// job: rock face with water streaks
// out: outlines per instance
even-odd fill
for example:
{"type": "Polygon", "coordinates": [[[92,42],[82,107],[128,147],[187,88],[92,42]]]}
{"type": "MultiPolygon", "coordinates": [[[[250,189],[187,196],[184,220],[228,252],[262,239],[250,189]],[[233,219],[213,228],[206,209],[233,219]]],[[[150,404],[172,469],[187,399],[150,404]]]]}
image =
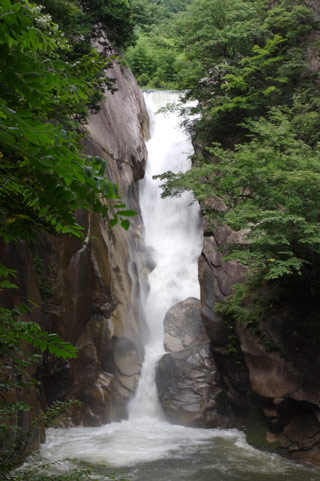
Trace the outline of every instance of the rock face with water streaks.
{"type": "Polygon", "coordinates": [[[205,331],[200,314],[200,301],[195,298],[189,298],[172,307],[165,316],[164,325],[165,334],[164,338],[165,348],[169,352],[162,357],[157,367],[156,374],[156,382],[160,401],[165,414],[171,422],[191,426],[225,427],[229,421],[219,410],[219,396],[222,392],[215,364],[210,348],[210,341],[205,331]]]}
{"type": "MultiPolygon", "coordinates": [[[[139,305],[139,282],[146,282],[142,275],[132,283],[129,271],[135,272],[139,269],[143,274],[144,256],[142,249],[142,223],[139,215],[134,218],[129,233],[119,226],[111,229],[107,223],[94,213],[78,212],[78,221],[84,228],[87,236],[85,244],[66,236],[58,237],[48,234],[39,234],[39,239],[32,244],[23,243],[17,247],[1,245],[0,256],[7,266],[18,271],[19,294],[9,294],[7,301],[11,305],[29,300],[36,302],[39,307],[33,310],[32,319],[40,324],[43,329],[57,334],[76,345],[79,350],[78,358],[73,361],[57,359],[48,353],[44,353],[42,361],[37,370],[37,377],[42,381],[41,404],[45,405],[55,400],[79,399],[84,404],[79,414],[73,416],[72,422],[87,425],[96,425],[126,416],[126,404],[134,391],[138,380],[143,351],[141,340],[145,324],[139,305]],[[132,287],[135,294],[133,303],[130,296],[132,287]],[[129,248],[136,254],[129,257],[129,248]]],[[[143,97],[131,72],[117,64],[107,73],[116,79],[117,93],[108,94],[98,114],[92,117],[88,127],[89,137],[85,150],[92,155],[99,155],[107,160],[107,176],[119,185],[128,207],[139,211],[136,181],[143,177],[147,153],[144,142],[148,134],[148,122],[143,97]]],[[[35,394],[31,405],[39,407],[39,395],[35,394]]]]}
{"type": "MultiPolygon", "coordinates": [[[[88,217],[84,215],[83,223],[87,230],[88,244],[65,248],[66,241],[53,239],[54,249],[47,249],[53,253],[45,264],[49,266],[46,276],[57,285],[53,286],[54,293],[44,317],[51,330],[53,316],[58,320],[54,329],[73,341],[79,348],[78,360],[70,366],[69,385],[59,393],[59,370],[53,369],[58,382],[53,382],[50,373],[51,365],[43,371],[43,380],[50,397],[71,396],[82,401],[84,406],[81,416],[83,423],[90,425],[123,418],[126,414],[126,404],[134,391],[138,380],[143,350],[141,343],[142,332],[145,328],[144,320],[139,307],[139,282],[134,278],[137,303],[131,303],[132,281],[127,268],[131,257],[131,270],[137,270],[135,264],[143,264],[142,243],[142,224],[140,216],[133,218],[129,234],[119,226],[112,229],[98,216],[92,214],[88,217]],[[55,386],[55,393],[50,393],[51,386],[55,386]],[[136,253],[135,257],[130,255],[129,249],[136,253]],[[61,265],[55,265],[58,258],[61,265]],[[55,276],[59,272],[60,279],[55,276]]],[[[104,157],[107,161],[107,176],[118,184],[128,206],[138,211],[138,195],[136,182],[143,177],[147,153],[144,142],[148,134],[148,121],[142,95],[130,71],[116,63],[108,75],[116,79],[117,92],[108,95],[99,113],[92,117],[88,127],[89,137],[86,150],[89,154],[104,157]]]]}

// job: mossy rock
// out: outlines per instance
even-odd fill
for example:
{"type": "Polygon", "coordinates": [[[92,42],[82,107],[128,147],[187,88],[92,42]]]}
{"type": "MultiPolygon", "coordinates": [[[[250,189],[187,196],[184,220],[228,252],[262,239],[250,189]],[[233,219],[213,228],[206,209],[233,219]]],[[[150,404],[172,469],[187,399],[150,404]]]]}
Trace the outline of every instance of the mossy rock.
{"type": "Polygon", "coordinates": [[[261,406],[255,402],[251,407],[251,411],[248,420],[248,426],[246,432],[246,439],[248,443],[255,448],[267,451],[273,452],[277,452],[280,447],[280,442],[269,442],[267,438],[267,432],[269,431],[266,419],[261,406]]]}

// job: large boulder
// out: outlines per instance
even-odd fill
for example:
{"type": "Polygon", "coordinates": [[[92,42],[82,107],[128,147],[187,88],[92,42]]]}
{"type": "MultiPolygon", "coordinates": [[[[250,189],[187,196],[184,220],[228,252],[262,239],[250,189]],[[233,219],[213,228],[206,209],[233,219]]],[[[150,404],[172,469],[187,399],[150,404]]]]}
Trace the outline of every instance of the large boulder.
{"type": "Polygon", "coordinates": [[[166,348],[169,352],[160,359],[156,371],[156,381],[160,402],[167,418],[174,423],[190,426],[217,427],[225,427],[228,422],[227,418],[222,414],[223,394],[220,386],[215,364],[210,349],[210,341],[205,331],[200,314],[200,301],[195,298],[189,298],[172,307],[165,316],[164,325],[165,332],[164,339],[166,348]]]}
{"type": "Polygon", "coordinates": [[[166,417],[173,423],[189,426],[210,427],[226,427],[228,423],[227,418],[223,415],[223,411],[222,407],[223,401],[215,364],[210,349],[210,344],[208,341],[206,344],[189,347],[181,351],[167,354],[162,357],[158,364],[156,371],[156,381],[160,402],[166,417]]]}
{"type": "Polygon", "coordinates": [[[166,314],[164,320],[164,346],[167,352],[178,352],[189,346],[198,339],[199,342],[208,341],[208,337],[205,330],[201,317],[200,310],[200,302],[197,298],[190,297],[172,307],[166,314]]]}

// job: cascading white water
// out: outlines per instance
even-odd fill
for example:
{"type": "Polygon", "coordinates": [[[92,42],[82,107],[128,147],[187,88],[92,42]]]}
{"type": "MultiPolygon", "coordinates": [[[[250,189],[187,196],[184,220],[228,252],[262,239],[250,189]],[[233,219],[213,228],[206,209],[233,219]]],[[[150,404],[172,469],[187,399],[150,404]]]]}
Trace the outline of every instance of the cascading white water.
{"type": "Polygon", "coordinates": [[[185,132],[179,128],[179,118],[177,112],[156,114],[159,109],[169,103],[177,103],[180,95],[172,92],[151,92],[144,95],[150,117],[151,131],[151,138],[147,145],[149,153],[145,177],[140,183],[140,204],[145,230],[145,242],[153,258],[155,267],[149,276],[150,290],[142,301],[150,333],[145,349],[145,357],[139,384],[135,395],[129,406],[129,419],[120,423],[114,423],[98,428],[72,428],[68,430],[48,430],[48,440],[41,453],[51,460],[76,457],[91,462],[98,463],[105,462],[114,466],[126,466],[141,462],[161,459],[169,453],[183,446],[187,449],[190,445],[194,447],[213,437],[212,431],[172,425],[165,420],[159,401],[155,381],[155,369],[157,361],[164,352],[163,343],[163,322],[165,314],[170,307],[190,296],[199,297],[199,289],[197,261],[203,243],[199,207],[190,193],[185,193],[179,198],[161,199],[160,181],[153,179],[154,175],[170,170],[174,172],[187,171],[191,166],[190,155],[193,151],[191,142],[185,132]]]}
{"type": "Polygon", "coordinates": [[[145,416],[163,418],[154,381],[156,362],[163,353],[163,320],[168,308],[190,296],[199,297],[199,289],[197,259],[200,254],[203,240],[199,218],[200,214],[199,207],[190,193],[185,192],[178,198],[161,199],[160,181],[152,177],[170,170],[174,172],[184,172],[191,167],[190,155],[193,151],[191,141],[184,131],[179,128],[179,116],[176,112],[154,114],[169,103],[177,103],[180,95],[170,92],[152,92],[144,94],[151,124],[151,138],[148,143],[148,160],[144,179],[140,183],[139,192],[141,211],[145,229],[145,241],[147,248],[151,251],[155,264],[155,269],[149,274],[150,291],[143,301],[146,318],[150,331],[150,337],[145,348],[145,357],[140,380],[136,395],[129,407],[129,419],[145,416]]]}
{"type": "Polygon", "coordinates": [[[48,430],[48,440],[41,453],[51,460],[76,457],[89,462],[100,463],[105,462],[114,466],[124,466],[165,457],[170,452],[182,446],[195,446],[211,438],[214,434],[208,430],[187,428],[172,425],[165,420],[158,398],[155,382],[155,369],[157,361],[164,352],[163,343],[163,322],[165,314],[170,307],[190,296],[199,297],[199,290],[197,261],[203,243],[199,207],[190,193],[185,193],[179,198],[162,199],[158,180],[153,179],[154,175],[170,170],[174,172],[185,171],[191,167],[190,155],[193,151],[191,142],[185,132],[179,128],[179,118],[177,112],[156,114],[159,109],[169,103],[178,103],[179,94],[171,92],[152,92],[144,94],[150,118],[151,130],[151,138],[147,145],[149,153],[145,177],[140,183],[140,204],[145,230],[145,242],[153,259],[155,267],[149,276],[150,290],[142,301],[150,333],[145,349],[145,357],[140,380],[136,394],[129,406],[129,419],[120,423],[114,423],[98,428],[72,428],[68,430],[48,430]]]}
{"type": "Polygon", "coordinates": [[[168,102],[178,101],[178,94],[166,92],[153,92],[144,94],[151,118],[151,138],[148,144],[149,158],[145,177],[140,186],[140,200],[145,230],[145,241],[153,256],[156,268],[149,275],[150,291],[143,301],[146,317],[150,330],[150,336],[145,348],[145,359],[137,392],[129,407],[129,420],[118,423],[107,424],[103,427],[58,429],[47,429],[47,442],[41,447],[41,455],[49,461],[66,460],[56,467],[64,471],[77,464],[77,459],[89,463],[98,479],[107,480],[103,467],[124,467],[136,481],[228,481],[244,480],[249,481],[319,481],[319,471],[295,464],[278,456],[259,451],[247,445],[244,434],[236,430],[202,429],[172,425],[165,420],[158,400],[154,378],[156,362],[163,353],[163,319],[166,312],[172,305],[190,296],[199,297],[199,287],[197,277],[197,258],[200,252],[202,242],[198,208],[191,195],[185,194],[179,199],[161,199],[158,184],[151,176],[170,170],[175,172],[187,170],[190,166],[189,156],[192,151],[191,143],[183,131],[178,129],[178,118],[175,113],[154,115],[157,110],[168,102]]]}

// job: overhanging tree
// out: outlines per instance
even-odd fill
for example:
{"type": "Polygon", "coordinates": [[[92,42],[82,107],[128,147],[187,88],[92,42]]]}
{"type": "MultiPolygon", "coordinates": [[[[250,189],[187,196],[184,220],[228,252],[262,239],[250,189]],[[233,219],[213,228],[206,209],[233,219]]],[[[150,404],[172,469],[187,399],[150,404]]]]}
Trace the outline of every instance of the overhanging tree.
{"type": "MultiPolygon", "coordinates": [[[[117,185],[105,177],[105,161],[98,157],[83,155],[81,150],[85,134],[84,125],[91,111],[97,111],[97,103],[102,97],[105,85],[111,86],[106,74],[110,60],[93,48],[88,40],[94,38],[92,31],[96,32],[93,23],[80,34],[80,24],[86,13],[79,3],[71,0],[47,2],[46,6],[61,21],[62,29],[52,19],[42,6],[23,0],[2,0],[0,7],[0,237],[0,242],[13,243],[30,240],[44,230],[60,235],[67,234],[83,239],[84,235],[83,228],[76,222],[75,213],[78,208],[95,211],[105,217],[109,211],[110,222],[114,225],[119,218],[123,228],[128,229],[129,223],[127,217],[133,215],[133,211],[125,210],[117,185]],[[76,35],[83,39],[76,43],[76,35]],[[75,33],[71,27],[75,24],[77,28],[75,33]]],[[[37,355],[27,354],[30,350],[23,347],[28,344],[41,351],[48,350],[59,357],[76,357],[76,347],[58,338],[56,334],[41,331],[39,325],[30,321],[29,313],[32,306],[28,305],[13,306],[2,306],[0,310],[0,322],[1,390],[4,395],[0,409],[0,438],[7,441],[0,453],[0,463],[4,472],[13,465],[25,444],[16,443],[16,427],[7,421],[9,416],[30,408],[23,403],[11,402],[10,392],[34,382],[32,378],[32,364],[38,360],[37,355]]],[[[17,288],[14,280],[15,272],[1,264],[0,269],[0,290],[17,288]]],[[[124,1],[125,12],[130,5],[124,1]]],[[[115,25],[119,17],[113,19],[115,25]]],[[[102,8],[106,2],[100,2],[102,8]]],[[[114,7],[119,11],[119,5],[114,7]]]]}

